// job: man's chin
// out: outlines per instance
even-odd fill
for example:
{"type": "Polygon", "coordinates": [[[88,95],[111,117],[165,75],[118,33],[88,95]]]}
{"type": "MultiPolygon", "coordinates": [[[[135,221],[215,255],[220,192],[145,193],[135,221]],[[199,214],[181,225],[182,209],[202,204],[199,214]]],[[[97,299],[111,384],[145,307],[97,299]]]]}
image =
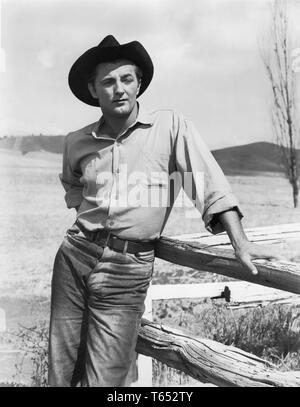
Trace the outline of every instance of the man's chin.
{"type": "Polygon", "coordinates": [[[113,115],[117,117],[123,117],[128,116],[131,112],[129,108],[122,107],[118,107],[114,109],[113,110],[113,115]]]}
{"type": "Polygon", "coordinates": [[[126,104],[118,106],[119,105],[110,105],[107,109],[103,108],[102,107],[102,111],[103,113],[109,115],[107,116],[112,116],[118,118],[127,117],[131,114],[133,109],[135,107],[130,104],[126,104]]]}

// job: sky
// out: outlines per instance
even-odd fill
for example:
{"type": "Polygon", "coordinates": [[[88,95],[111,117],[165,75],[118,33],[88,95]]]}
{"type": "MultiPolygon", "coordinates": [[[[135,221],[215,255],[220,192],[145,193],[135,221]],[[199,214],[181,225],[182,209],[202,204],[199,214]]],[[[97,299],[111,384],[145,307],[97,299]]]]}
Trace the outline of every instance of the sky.
{"type": "MultiPolygon", "coordinates": [[[[271,90],[259,50],[260,45],[267,46],[267,36],[270,19],[270,0],[56,0],[1,0],[0,103],[0,136],[9,135],[44,134],[51,135],[66,134],[99,119],[101,112],[99,108],[89,106],[76,99],[68,87],[67,79],[70,68],[75,60],[88,49],[97,45],[108,34],[114,35],[121,44],[136,40],[141,42],[152,58],[155,70],[153,79],[148,89],[138,100],[147,109],[173,109],[194,122],[203,138],[211,149],[264,141],[273,141],[270,118],[271,90]]],[[[293,17],[300,19],[300,0],[289,0],[294,8],[293,17]]]]}

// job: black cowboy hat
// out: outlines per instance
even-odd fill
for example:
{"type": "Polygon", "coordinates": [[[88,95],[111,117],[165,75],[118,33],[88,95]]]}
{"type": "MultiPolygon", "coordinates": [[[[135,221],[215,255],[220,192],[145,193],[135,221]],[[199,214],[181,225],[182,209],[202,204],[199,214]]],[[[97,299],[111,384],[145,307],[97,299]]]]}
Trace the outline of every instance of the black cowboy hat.
{"type": "Polygon", "coordinates": [[[141,80],[141,85],[138,97],[144,92],[150,83],[153,76],[154,67],[151,58],[140,42],[134,41],[125,44],[121,44],[111,35],[107,35],[99,44],[99,45],[88,50],[77,59],[71,68],[68,79],[69,85],[74,95],[83,102],[93,106],[99,106],[98,100],[92,97],[88,89],[88,81],[96,65],[102,62],[106,62],[121,59],[125,59],[131,61],[141,69],[143,73],[141,80]]]}

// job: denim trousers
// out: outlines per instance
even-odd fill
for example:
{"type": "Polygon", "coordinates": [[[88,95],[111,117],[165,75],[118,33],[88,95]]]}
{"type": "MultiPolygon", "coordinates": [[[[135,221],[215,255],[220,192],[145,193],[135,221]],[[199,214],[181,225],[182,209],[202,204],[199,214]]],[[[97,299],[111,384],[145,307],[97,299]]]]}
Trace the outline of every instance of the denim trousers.
{"type": "Polygon", "coordinates": [[[76,226],[69,229],[55,257],[52,280],[50,327],[49,338],[49,368],[48,383],[50,387],[120,387],[125,385],[126,377],[135,354],[135,349],[141,318],[145,310],[144,301],[152,277],[154,260],[154,250],[139,252],[135,254],[119,252],[87,240],[76,226]]]}

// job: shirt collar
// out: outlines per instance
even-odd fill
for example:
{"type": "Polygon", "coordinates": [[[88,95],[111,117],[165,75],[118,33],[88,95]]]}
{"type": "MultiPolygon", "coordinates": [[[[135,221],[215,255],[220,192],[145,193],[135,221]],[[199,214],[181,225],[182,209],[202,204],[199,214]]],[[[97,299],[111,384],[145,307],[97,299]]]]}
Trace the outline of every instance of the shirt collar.
{"type": "MultiPolygon", "coordinates": [[[[138,107],[138,113],[137,117],[135,121],[130,127],[131,129],[135,124],[140,123],[146,125],[151,125],[153,124],[153,120],[150,114],[147,110],[140,106],[140,105],[137,101],[138,107]]],[[[90,129],[88,130],[87,134],[91,134],[94,138],[98,139],[102,139],[105,137],[97,136],[97,135],[99,128],[104,124],[105,120],[103,115],[102,115],[99,120],[99,121],[92,125],[90,129]]]]}
{"type": "Polygon", "coordinates": [[[138,113],[137,117],[136,122],[138,122],[142,124],[151,125],[153,124],[153,119],[148,111],[141,107],[139,103],[137,101],[138,107],[138,113]]]}

